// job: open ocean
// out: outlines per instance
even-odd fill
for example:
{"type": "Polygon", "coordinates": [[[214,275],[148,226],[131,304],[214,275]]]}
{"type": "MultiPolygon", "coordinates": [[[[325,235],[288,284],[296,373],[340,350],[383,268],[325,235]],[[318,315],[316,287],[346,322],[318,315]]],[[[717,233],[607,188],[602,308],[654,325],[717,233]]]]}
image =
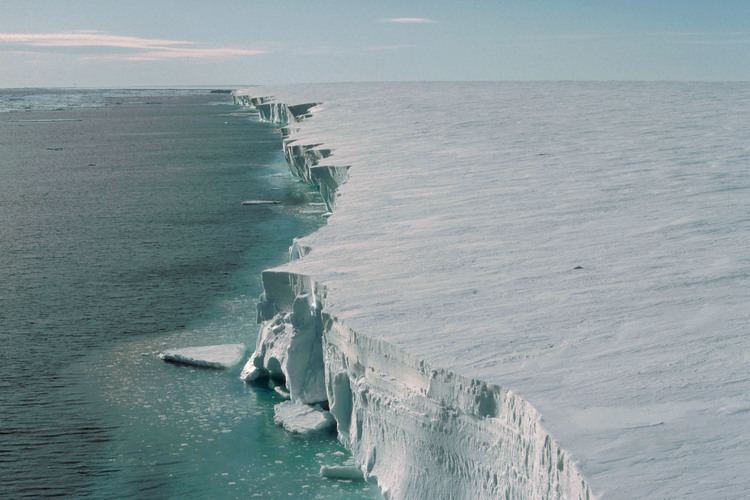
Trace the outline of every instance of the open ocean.
{"type": "Polygon", "coordinates": [[[161,362],[156,355],[163,348],[241,342],[251,351],[256,337],[255,310],[262,269],[284,262],[292,237],[310,233],[324,223],[324,209],[316,192],[292,179],[282,157],[279,134],[232,105],[230,96],[201,90],[28,90],[0,90],[0,156],[0,498],[70,497],[75,498],[377,498],[375,485],[325,480],[318,476],[319,465],[341,463],[348,455],[331,434],[308,440],[288,434],[273,423],[273,404],[282,400],[271,390],[247,386],[238,380],[239,367],[225,372],[178,367],[161,362]],[[241,206],[245,199],[280,199],[281,206],[241,206]]]}

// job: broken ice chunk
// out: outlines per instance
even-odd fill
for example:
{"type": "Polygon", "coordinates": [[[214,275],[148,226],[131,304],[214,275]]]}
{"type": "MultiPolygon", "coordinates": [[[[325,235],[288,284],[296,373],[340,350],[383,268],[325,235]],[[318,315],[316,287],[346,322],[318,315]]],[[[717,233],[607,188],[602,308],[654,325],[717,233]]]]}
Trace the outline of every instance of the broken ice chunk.
{"type": "Polygon", "coordinates": [[[350,464],[343,464],[345,465],[321,466],[320,471],[320,475],[325,478],[331,479],[352,480],[356,480],[360,481],[364,479],[362,472],[356,465],[350,464]]]}
{"type": "Polygon", "coordinates": [[[329,412],[316,407],[299,403],[295,403],[290,401],[286,401],[274,406],[274,421],[279,425],[283,426],[287,431],[302,434],[308,434],[333,429],[335,426],[335,421],[329,412]]]}
{"type": "Polygon", "coordinates": [[[245,354],[246,348],[244,344],[224,344],[209,346],[191,347],[176,349],[171,349],[160,353],[158,357],[167,362],[202,367],[223,369],[232,367],[236,365],[241,361],[245,354]]]}

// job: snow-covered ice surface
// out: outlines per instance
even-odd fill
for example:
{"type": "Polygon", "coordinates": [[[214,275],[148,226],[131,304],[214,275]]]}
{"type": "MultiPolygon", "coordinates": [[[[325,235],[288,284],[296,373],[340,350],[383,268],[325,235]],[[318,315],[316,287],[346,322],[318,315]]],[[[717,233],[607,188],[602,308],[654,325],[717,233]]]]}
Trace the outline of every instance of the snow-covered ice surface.
{"type": "Polygon", "coordinates": [[[333,418],[330,413],[319,408],[304,404],[289,401],[285,401],[274,406],[274,421],[279,425],[283,426],[287,431],[302,434],[311,434],[335,428],[335,423],[333,418]]]}
{"type": "MultiPolygon", "coordinates": [[[[294,355],[296,372],[321,375],[342,442],[349,446],[362,470],[393,498],[416,498],[745,498],[750,486],[750,142],[750,84],[684,83],[416,83],[312,85],[251,89],[248,93],[292,104],[322,102],[307,119],[283,129],[292,174],[318,185],[334,213],[320,231],[295,241],[291,253],[296,260],[263,274],[265,293],[258,313],[269,337],[281,335],[288,346],[307,304],[306,334],[322,345],[322,354],[294,355]]],[[[261,118],[279,123],[289,119],[290,111],[266,102],[258,108],[261,118]]],[[[307,386],[298,394],[316,393],[307,386]]]]}
{"type": "Polygon", "coordinates": [[[159,354],[160,358],[165,361],[180,364],[210,368],[230,368],[239,364],[246,352],[246,347],[242,344],[223,344],[219,345],[180,348],[167,350],[159,354]]]}

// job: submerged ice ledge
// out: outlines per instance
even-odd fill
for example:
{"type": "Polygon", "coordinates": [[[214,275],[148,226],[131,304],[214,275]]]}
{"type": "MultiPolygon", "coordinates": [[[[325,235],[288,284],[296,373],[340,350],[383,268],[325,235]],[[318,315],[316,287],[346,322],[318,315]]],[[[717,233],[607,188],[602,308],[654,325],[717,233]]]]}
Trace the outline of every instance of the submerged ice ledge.
{"type": "MultiPolygon", "coordinates": [[[[356,333],[326,309],[326,288],[308,275],[268,269],[262,274],[263,292],[258,307],[258,320],[261,325],[255,351],[242,372],[243,381],[252,381],[266,376],[285,381],[291,398],[290,405],[327,403],[335,420],[339,440],[350,449],[365,478],[376,480],[383,493],[390,498],[420,498],[593,499],[590,489],[571,458],[542,426],[540,414],[532,405],[505,388],[461,376],[413,357],[391,343],[356,333]]],[[[321,143],[300,143],[295,138],[295,123],[310,116],[315,103],[291,107],[281,102],[238,94],[234,101],[257,109],[260,119],[280,127],[284,140],[284,154],[293,176],[318,188],[330,212],[334,210],[338,189],[348,178],[349,166],[320,165],[334,153],[321,143]]],[[[290,248],[290,258],[301,259],[313,249],[295,240],[290,248]]]]}

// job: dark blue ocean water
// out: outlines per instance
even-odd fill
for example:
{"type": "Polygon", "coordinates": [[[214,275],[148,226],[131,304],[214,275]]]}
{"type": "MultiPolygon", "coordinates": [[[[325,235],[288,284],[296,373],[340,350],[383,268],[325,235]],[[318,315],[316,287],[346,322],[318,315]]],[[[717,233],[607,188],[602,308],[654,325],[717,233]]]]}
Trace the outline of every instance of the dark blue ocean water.
{"type": "Polygon", "coordinates": [[[323,223],[321,201],[307,187],[292,180],[283,164],[278,133],[233,106],[229,96],[197,91],[0,91],[3,107],[28,110],[0,114],[0,498],[53,496],[107,498],[375,498],[373,485],[328,481],[318,477],[319,465],[343,462],[346,454],[331,435],[307,440],[287,434],[272,423],[273,404],[279,401],[274,392],[246,386],[237,379],[239,368],[225,373],[166,365],[155,356],[163,347],[242,342],[252,348],[256,336],[255,299],[260,292],[259,271],[284,260],[291,237],[312,232],[323,223]],[[242,199],[270,199],[283,201],[275,206],[241,206],[242,199]]]}

